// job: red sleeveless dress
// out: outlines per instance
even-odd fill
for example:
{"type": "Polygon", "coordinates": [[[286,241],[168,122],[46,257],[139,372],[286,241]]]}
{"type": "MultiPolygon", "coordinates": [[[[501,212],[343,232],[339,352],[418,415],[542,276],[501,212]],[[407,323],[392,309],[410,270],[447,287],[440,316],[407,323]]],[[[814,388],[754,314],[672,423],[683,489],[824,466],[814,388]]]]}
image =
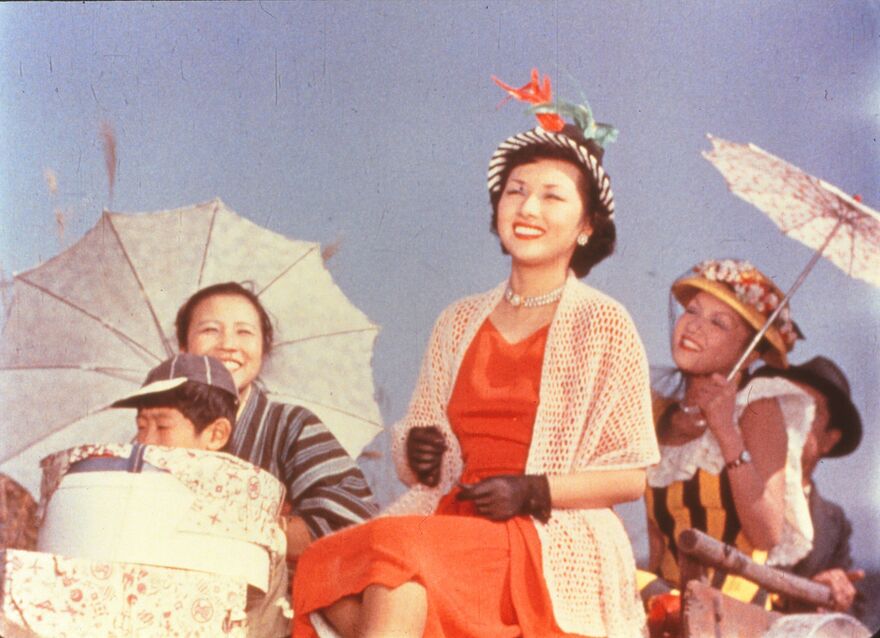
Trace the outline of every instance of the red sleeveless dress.
{"type": "MultiPolygon", "coordinates": [[[[316,541],[300,556],[293,588],[295,638],[315,636],[307,615],[346,596],[359,594],[371,583],[393,588],[412,580],[426,587],[428,603],[425,637],[555,637],[572,636],[561,631],[554,620],[551,601],[543,576],[540,541],[531,518],[523,516],[497,523],[475,515],[472,502],[455,500],[457,488],[443,498],[433,516],[401,516],[375,519],[316,541]]],[[[465,355],[447,409],[447,416],[461,447],[464,465],[461,483],[471,483],[499,474],[522,474],[526,464],[539,397],[540,377],[548,326],[517,343],[509,344],[488,319],[478,332],[465,355]]]]}

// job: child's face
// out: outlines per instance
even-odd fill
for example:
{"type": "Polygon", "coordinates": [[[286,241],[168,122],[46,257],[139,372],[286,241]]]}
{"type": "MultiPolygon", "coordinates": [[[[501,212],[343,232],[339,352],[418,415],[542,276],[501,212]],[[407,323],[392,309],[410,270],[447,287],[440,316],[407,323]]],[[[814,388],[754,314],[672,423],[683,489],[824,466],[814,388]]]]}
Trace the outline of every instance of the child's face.
{"type": "Polygon", "coordinates": [[[197,434],[194,424],[175,408],[165,407],[139,408],[136,421],[138,430],[136,439],[138,443],[145,444],[206,450],[210,449],[210,427],[197,434]]]}

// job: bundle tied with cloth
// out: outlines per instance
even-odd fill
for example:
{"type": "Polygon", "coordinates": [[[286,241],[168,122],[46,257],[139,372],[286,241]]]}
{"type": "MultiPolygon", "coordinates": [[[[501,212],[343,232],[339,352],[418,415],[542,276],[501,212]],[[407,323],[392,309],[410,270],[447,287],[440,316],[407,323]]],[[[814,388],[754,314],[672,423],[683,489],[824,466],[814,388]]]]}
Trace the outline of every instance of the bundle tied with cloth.
{"type": "MultiPolygon", "coordinates": [[[[286,540],[278,521],[285,494],[284,486],[267,471],[225,453],[190,447],[167,447],[135,443],[82,445],[50,455],[42,461],[43,476],[38,516],[41,522],[36,551],[9,550],[5,553],[2,606],[4,623],[27,636],[249,636],[246,607],[255,594],[266,595],[284,563],[286,540]]],[[[224,365],[211,357],[180,354],[152,369],[140,390],[112,404],[116,407],[174,404],[174,397],[185,385],[222,394],[234,411],[238,399],[233,379],[224,365]]]]}

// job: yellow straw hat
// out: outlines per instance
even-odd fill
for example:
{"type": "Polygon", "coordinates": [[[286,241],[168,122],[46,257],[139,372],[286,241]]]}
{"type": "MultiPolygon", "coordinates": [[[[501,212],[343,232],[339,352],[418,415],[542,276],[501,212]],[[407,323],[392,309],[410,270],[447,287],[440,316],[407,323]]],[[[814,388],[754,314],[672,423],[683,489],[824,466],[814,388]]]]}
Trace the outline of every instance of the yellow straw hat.
{"type": "MultiPolygon", "coordinates": [[[[700,291],[704,291],[725,303],[738,313],[755,331],[759,331],[785,296],[773,282],[749,262],[736,259],[705,260],[695,266],[686,274],[672,284],[672,293],[678,302],[685,306],[700,291]]],[[[790,309],[786,305],[763,337],[772,346],[761,355],[766,362],[777,367],[784,368],[788,366],[787,355],[792,349],[800,335],[790,316],[790,309]]]]}

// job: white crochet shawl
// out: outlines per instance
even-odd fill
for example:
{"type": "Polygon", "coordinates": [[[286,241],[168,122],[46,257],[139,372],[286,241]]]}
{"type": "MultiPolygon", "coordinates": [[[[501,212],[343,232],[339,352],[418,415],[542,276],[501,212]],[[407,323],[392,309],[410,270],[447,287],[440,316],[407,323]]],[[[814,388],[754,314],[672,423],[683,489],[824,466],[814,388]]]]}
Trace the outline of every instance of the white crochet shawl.
{"type": "MultiPolygon", "coordinates": [[[[611,470],[643,468],[659,460],[652,418],[647,362],[643,347],[628,313],[615,301],[578,281],[571,273],[549,330],[542,368],[540,399],[525,473],[557,475],[589,470],[611,470]]],[[[617,515],[610,508],[596,509],[554,509],[548,524],[534,523],[542,544],[543,569],[557,623],[564,631],[596,636],[643,636],[645,619],[635,583],[635,567],[630,542],[617,515]]],[[[434,328],[407,416],[393,427],[392,452],[399,476],[411,488],[383,513],[388,515],[433,513],[440,498],[454,486],[462,472],[461,451],[445,414],[462,359],[475,334],[502,297],[504,283],[488,292],[461,300],[443,311],[434,328]],[[448,445],[439,486],[431,489],[417,483],[405,460],[405,440],[410,427],[435,425],[444,433],[448,445]]]]}

